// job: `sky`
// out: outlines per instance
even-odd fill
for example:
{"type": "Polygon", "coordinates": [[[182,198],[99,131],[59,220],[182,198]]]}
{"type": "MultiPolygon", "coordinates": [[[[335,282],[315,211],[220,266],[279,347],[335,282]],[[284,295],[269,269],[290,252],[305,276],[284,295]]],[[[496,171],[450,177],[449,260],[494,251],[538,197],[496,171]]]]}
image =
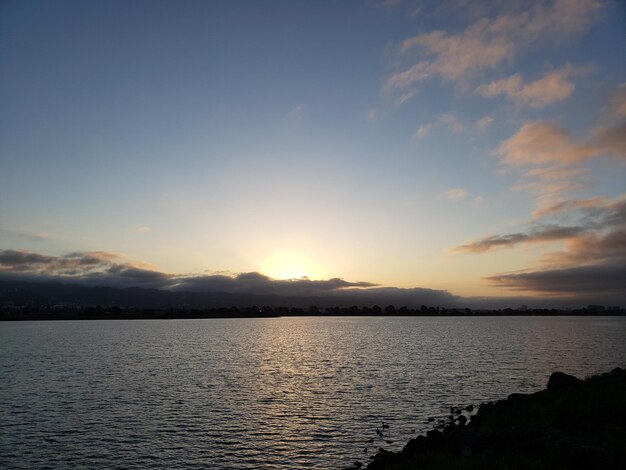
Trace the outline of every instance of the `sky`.
{"type": "Polygon", "coordinates": [[[626,304],[626,5],[620,1],[578,0],[321,1],[4,1],[0,5],[0,276],[176,289],[257,291],[332,292],[381,289],[406,296],[428,292],[454,297],[529,298],[548,304],[569,301],[626,304]]]}

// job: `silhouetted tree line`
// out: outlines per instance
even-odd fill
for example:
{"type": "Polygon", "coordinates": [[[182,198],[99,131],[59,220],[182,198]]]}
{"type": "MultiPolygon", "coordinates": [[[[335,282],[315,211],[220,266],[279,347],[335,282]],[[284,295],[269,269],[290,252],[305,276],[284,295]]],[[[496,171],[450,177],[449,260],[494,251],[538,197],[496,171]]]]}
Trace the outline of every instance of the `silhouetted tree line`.
{"type": "Polygon", "coordinates": [[[175,308],[135,308],[103,307],[99,305],[92,307],[82,307],[42,305],[38,306],[0,307],[0,320],[61,320],[84,319],[167,319],[222,318],[265,318],[289,316],[485,316],[523,316],[594,315],[626,315],[626,310],[619,308],[613,308],[609,310],[599,310],[595,308],[585,308],[573,310],[537,309],[516,310],[509,308],[498,310],[474,310],[467,308],[450,308],[427,306],[423,305],[419,308],[409,308],[405,306],[396,309],[395,305],[389,305],[383,308],[377,305],[369,307],[332,307],[323,309],[313,305],[308,308],[288,307],[253,306],[245,308],[238,307],[197,309],[175,308]]]}

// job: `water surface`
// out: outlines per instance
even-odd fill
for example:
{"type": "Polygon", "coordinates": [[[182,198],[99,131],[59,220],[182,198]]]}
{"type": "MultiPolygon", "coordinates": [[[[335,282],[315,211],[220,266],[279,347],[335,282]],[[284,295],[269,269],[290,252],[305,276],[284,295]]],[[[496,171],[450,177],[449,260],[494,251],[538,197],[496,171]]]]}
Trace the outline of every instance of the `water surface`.
{"type": "Polygon", "coordinates": [[[445,414],[450,406],[503,398],[513,392],[532,392],[544,387],[550,373],[556,370],[583,376],[626,365],[626,319],[611,317],[354,318],[305,317],[260,319],[19,322],[0,322],[0,468],[66,468],[70,466],[93,468],[339,468],[357,459],[364,461],[381,446],[391,450],[400,450],[409,438],[427,429],[426,417],[445,414]],[[365,455],[362,451],[383,420],[389,424],[389,444],[377,440],[365,455]]]}

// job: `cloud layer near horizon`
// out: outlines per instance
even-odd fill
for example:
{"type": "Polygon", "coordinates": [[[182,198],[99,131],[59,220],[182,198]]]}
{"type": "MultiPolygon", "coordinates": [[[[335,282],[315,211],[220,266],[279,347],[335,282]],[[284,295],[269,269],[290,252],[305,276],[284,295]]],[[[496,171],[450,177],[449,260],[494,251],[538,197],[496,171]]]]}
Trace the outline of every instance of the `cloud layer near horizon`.
{"type": "Polygon", "coordinates": [[[0,277],[7,279],[38,281],[56,281],[96,286],[106,286],[119,288],[136,287],[195,292],[224,292],[234,294],[274,295],[290,297],[330,297],[367,302],[398,302],[404,305],[455,305],[457,298],[447,291],[422,288],[406,288],[382,287],[370,282],[352,282],[337,278],[318,280],[303,278],[284,280],[274,279],[257,272],[240,273],[235,275],[215,274],[184,275],[161,272],[146,264],[129,262],[119,255],[105,252],[75,252],[60,256],[51,256],[27,251],[3,250],[0,254],[0,277]]]}
{"type": "MultiPolygon", "coordinates": [[[[611,303],[626,305],[621,281],[626,277],[624,258],[614,258],[615,253],[624,253],[624,232],[603,239],[585,240],[586,246],[593,242],[593,249],[586,253],[595,260],[616,260],[579,268],[566,263],[581,262],[572,258],[574,252],[554,253],[555,257],[562,257],[563,269],[497,275],[486,278],[494,285],[520,291],[540,293],[531,297],[526,295],[511,297],[459,297],[447,291],[416,287],[412,288],[385,287],[369,282],[351,282],[338,278],[315,280],[304,278],[288,280],[273,279],[260,273],[182,275],[162,272],[146,264],[129,262],[117,254],[105,252],[75,252],[60,256],[53,256],[19,250],[0,250],[0,280],[73,283],[82,285],[121,288],[135,287],[173,291],[202,293],[215,292],[234,294],[283,297],[287,299],[305,298],[330,305],[393,305],[415,308],[421,305],[448,307],[495,308],[513,307],[524,304],[540,308],[580,307],[592,303],[611,303]]],[[[575,238],[576,242],[582,242],[583,238],[575,238]]]]}

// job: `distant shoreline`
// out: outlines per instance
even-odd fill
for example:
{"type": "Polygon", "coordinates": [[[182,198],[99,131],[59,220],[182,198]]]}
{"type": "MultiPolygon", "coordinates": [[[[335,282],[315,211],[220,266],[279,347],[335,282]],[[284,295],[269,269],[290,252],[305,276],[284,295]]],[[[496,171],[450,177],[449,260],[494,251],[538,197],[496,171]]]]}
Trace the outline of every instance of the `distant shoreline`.
{"type": "Polygon", "coordinates": [[[626,316],[626,310],[591,310],[587,309],[567,310],[545,309],[514,310],[510,309],[498,310],[458,310],[452,309],[434,310],[395,310],[391,312],[375,311],[371,309],[339,308],[331,308],[315,313],[301,309],[278,308],[274,309],[267,307],[260,308],[252,307],[246,309],[230,308],[185,310],[181,309],[128,309],[95,307],[72,309],[52,307],[42,308],[8,308],[0,309],[0,321],[111,320],[155,320],[200,319],[232,319],[302,317],[375,317],[379,318],[408,317],[428,317],[432,318],[443,317],[528,317],[539,316],[544,317],[567,316],[601,317],[610,316],[626,316]]]}

